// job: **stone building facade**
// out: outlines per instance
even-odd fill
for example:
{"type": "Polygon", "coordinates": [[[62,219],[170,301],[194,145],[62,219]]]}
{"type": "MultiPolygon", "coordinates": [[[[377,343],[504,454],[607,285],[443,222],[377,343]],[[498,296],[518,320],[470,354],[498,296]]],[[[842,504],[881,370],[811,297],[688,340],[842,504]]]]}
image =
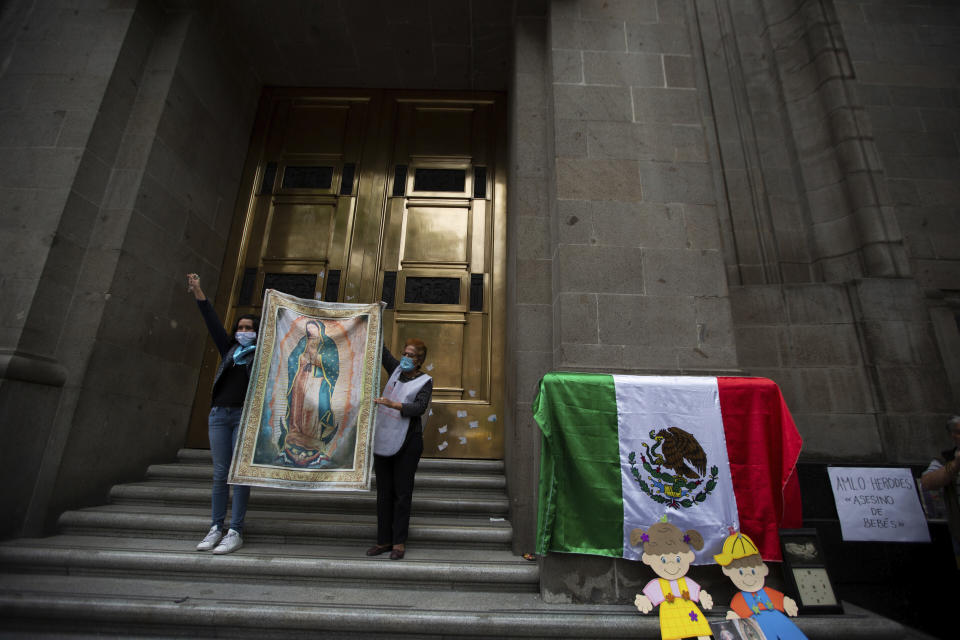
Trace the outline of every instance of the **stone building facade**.
{"type": "Polygon", "coordinates": [[[183,273],[199,270],[210,291],[217,289],[263,87],[351,87],[503,92],[508,102],[505,398],[505,458],[517,552],[534,547],[539,432],[529,409],[540,377],[550,370],[766,376],[779,383],[805,440],[805,461],[918,463],[942,447],[942,420],[960,405],[960,8],[934,0],[439,0],[324,2],[197,2],[186,0],[10,0],[0,11],[0,393],[3,536],[42,533],[64,509],[100,502],[111,483],[140,476],[148,463],[170,459],[183,446],[206,336],[182,282],[183,273]]]}

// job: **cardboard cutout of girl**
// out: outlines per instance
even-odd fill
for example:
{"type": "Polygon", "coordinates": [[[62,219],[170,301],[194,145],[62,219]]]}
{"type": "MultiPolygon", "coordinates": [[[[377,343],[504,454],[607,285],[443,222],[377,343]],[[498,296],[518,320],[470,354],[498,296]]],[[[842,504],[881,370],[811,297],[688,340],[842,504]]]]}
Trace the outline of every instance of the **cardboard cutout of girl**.
{"type": "Polygon", "coordinates": [[[636,529],[631,531],[630,542],[635,547],[641,542],[643,550],[641,561],[649,567],[660,577],[649,582],[635,600],[635,606],[644,614],[648,613],[656,606],[660,606],[660,627],[662,640],[677,640],[690,637],[709,638],[712,633],[706,617],[695,603],[700,602],[708,611],[713,605],[713,598],[694,581],[685,577],[695,558],[695,550],[703,549],[703,537],[695,530],[680,531],[676,526],[663,521],[650,527],[647,531],[636,529]]]}
{"type": "Polygon", "coordinates": [[[749,537],[741,533],[733,533],[725,540],[721,553],[713,556],[724,573],[740,591],[731,601],[727,619],[744,618],[751,618],[758,623],[766,638],[773,640],[807,640],[806,636],[783,613],[793,617],[797,615],[798,609],[796,602],[779,591],[763,586],[769,570],[763,561],[758,549],[749,537]]]}

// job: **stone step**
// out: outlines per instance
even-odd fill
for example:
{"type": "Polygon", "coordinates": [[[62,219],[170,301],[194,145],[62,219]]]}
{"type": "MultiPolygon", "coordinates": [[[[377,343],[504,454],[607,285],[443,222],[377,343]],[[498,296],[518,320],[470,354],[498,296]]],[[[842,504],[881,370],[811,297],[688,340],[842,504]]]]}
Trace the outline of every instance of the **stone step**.
{"type": "Polygon", "coordinates": [[[244,546],[232,554],[220,556],[194,551],[195,540],[186,541],[140,536],[127,538],[63,535],[45,539],[21,539],[0,544],[0,573],[62,573],[67,575],[140,576],[152,579],[260,583],[301,583],[308,588],[358,587],[374,583],[385,588],[450,589],[508,592],[539,592],[539,574],[537,564],[512,555],[508,550],[451,549],[413,544],[402,562],[390,561],[388,554],[370,558],[365,555],[366,544],[323,543],[305,544],[273,543],[247,539],[244,546]]]}
{"type": "MultiPolygon", "coordinates": [[[[249,508],[306,511],[325,513],[375,513],[377,495],[373,492],[313,492],[258,488],[251,490],[249,508]]],[[[414,491],[412,503],[412,514],[467,514],[477,516],[506,517],[509,510],[509,500],[502,492],[462,491],[444,493],[440,491],[426,492],[414,491]]],[[[111,502],[120,503],[191,504],[210,504],[210,488],[208,483],[167,482],[153,481],[115,485],[109,492],[111,502]]]]}
{"type": "MultiPolygon", "coordinates": [[[[481,460],[463,459],[429,458],[423,457],[419,462],[418,471],[435,472],[445,472],[462,473],[471,475],[494,474],[503,474],[505,469],[503,460],[481,460]]],[[[185,448],[179,450],[177,456],[179,462],[190,464],[211,464],[211,458],[209,449],[189,449],[185,448]]]]}
{"type": "MultiPolygon", "coordinates": [[[[660,637],[658,615],[640,615],[632,606],[590,605],[545,605],[537,594],[480,592],[458,590],[376,589],[374,580],[364,589],[326,585],[316,588],[272,583],[265,585],[225,582],[147,579],[65,575],[25,575],[0,573],[0,616],[5,637],[41,638],[98,637],[103,634],[132,638],[161,637],[219,638],[223,637],[292,640],[321,637],[325,639],[358,638],[616,638],[651,639],[660,637]]],[[[909,640],[929,638],[897,623],[845,602],[845,616],[802,616],[795,621],[810,640],[909,640]]],[[[724,608],[718,607],[706,615],[709,621],[722,620],[724,608]]]]}
{"type": "Polygon", "coordinates": [[[85,576],[0,574],[0,613],[6,630],[28,629],[31,633],[97,632],[132,637],[158,635],[185,637],[290,638],[339,638],[522,637],[526,638],[653,637],[657,626],[655,616],[644,618],[628,607],[569,607],[545,606],[536,594],[479,592],[456,590],[431,591],[376,588],[375,578],[365,590],[328,584],[310,589],[299,583],[258,585],[227,581],[214,585],[207,581],[165,580],[85,576]]]}
{"type": "MultiPolygon", "coordinates": [[[[419,469],[415,478],[415,489],[430,489],[504,491],[506,486],[505,476],[501,474],[469,475],[447,471],[427,471],[419,469]]],[[[210,481],[213,471],[212,463],[188,463],[156,464],[148,466],[146,480],[181,480],[179,479],[210,481]]],[[[371,486],[376,487],[376,479],[374,475],[371,479],[371,486]]]]}
{"type": "MultiPolygon", "coordinates": [[[[200,507],[123,504],[114,504],[64,512],[58,519],[60,533],[78,535],[163,537],[198,541],[210,526],[209,508],[200,507]]],[[[367,514],[327,514],[298,511],[265,511],[249,509],[245,523],[244,538],[246,542],[285,542],[312,543],[320,541],[356,541],[357,546],[364,549],[376,540],[376,517],[372,512],[367,514]]],[[[410,521],[409,545],[430,544],[443,547],[474,548],[509,548],[512,540],[512,526],[504,520],[476,517],[433,517],[415,514],[410,521]]]]}

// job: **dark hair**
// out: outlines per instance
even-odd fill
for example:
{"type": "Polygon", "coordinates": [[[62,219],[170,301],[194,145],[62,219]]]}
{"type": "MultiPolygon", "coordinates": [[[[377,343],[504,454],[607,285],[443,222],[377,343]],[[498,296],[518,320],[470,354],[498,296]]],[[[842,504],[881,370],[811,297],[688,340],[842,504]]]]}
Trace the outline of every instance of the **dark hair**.
{"type": "Polygon", "coordinates": [[[405,346],[413,346],[417,352],[417,353],[420,358],[421,362],[425,361],[427,353],[427,348],[424,342],[417,338],[410,338],[406,341],[405,346]]]}
{"type": "Polygon", "coordinates": [[[258,316],[250,314],[244,314],[239,316],[236,320],[234,327],[234,333],[236,333],[238,329],[239,323],[241,320],[248,319],[252,321],[254,327],[254,331],[259,333],[259,324],[260,320],[258,316]]]}

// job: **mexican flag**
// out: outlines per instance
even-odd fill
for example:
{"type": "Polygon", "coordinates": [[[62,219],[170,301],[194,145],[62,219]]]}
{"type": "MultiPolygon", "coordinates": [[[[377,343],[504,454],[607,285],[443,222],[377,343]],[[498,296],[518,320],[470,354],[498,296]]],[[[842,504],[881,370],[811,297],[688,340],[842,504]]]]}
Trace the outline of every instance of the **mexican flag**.
{"type": "Polygon", "coordinates": [[[630,546],[630,532],[635,528],[646,529],[664,516],[681,530],[696,529],[704,537],[705,547],[697,553],[697,564],[712,563],[731,527],[747,534],[757,543],[765,560],[781,560],[777,529],[801,525],[798,484],[794,470],[802,443],[777,386],[769,380],[758,378],[663,376],[628,376],[553,372],[543,378],[533,409],[542,433],[537,552],[560,551],[639,559],[641,548],[630,546]]]}

